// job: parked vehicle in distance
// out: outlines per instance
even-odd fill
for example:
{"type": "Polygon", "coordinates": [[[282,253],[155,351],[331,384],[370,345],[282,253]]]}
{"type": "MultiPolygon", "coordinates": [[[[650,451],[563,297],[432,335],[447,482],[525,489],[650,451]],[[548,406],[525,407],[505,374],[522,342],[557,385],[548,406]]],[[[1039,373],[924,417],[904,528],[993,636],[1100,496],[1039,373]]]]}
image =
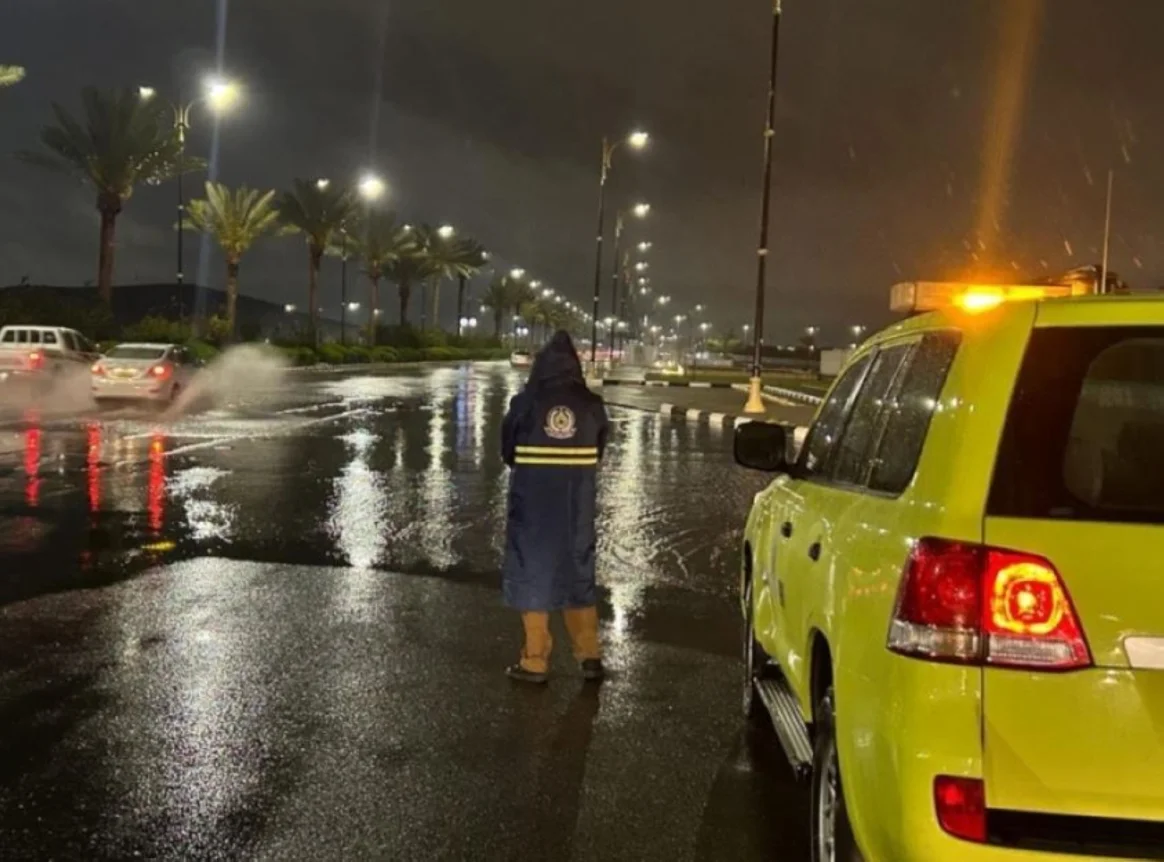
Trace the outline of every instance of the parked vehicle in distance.
{"type": "Polygon", "coordinates": [[[13,325],[0,328],[0,384],[29,384],[35,389],[47,388],[53,379],[69,372],[80,372],[95,359],[99,351],[84,335],[72,329],[53,326],[25,325],[13,325]]]}
{"type": "Polygon", "coordinates": [[[167,404],[173,402],[188,386],[202,363],[193,356],[187,348],[176,344],[126,343],[117,346],[93,363],[91,368],[92,394],[97,402],[128,401],[144,401],[167,404]]]}
{"type": "Polygon", "coordinates": [[[526,350],[516,350],[511,354],[510,361],[511,367],[525,369],[529,368],[532,364],[532,357],[530,352],[526,350]]]}

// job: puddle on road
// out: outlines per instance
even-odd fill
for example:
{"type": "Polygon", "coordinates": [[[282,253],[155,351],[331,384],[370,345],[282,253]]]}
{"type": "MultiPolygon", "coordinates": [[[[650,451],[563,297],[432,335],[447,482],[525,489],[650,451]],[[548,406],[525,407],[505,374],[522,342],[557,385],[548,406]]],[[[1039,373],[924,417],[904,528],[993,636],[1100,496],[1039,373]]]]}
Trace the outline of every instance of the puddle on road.
{"type": "MultiPolygon", "coordinates": [[[[6,568],[31,574],[49,562],[81,584],[99,568],[121,578],[151,563],[200,556],[226,556],[270,562],[353,566],[373,577],[384,571],[436,576],[496,586],[503,547],[508,473],[498,458],[501,416],[521,379],[506,373],[445,369],[428,377],[328,379],[310,387],[308,399],[248,415],[220,408],[167,423],[152,416],[117,416],[50,427],[34,426],[0,435],[0,524],[9,534],[1,550],[6,568]]],[[[600,482],[599,579],[611,605],[615,634],[639,629],[653,590],[672,589],[726,598],[734,591],[739,532],[749,503],[762,481],[735,469],[723,441],[645,413],[613,413],[618,426],[600,482]]]]}

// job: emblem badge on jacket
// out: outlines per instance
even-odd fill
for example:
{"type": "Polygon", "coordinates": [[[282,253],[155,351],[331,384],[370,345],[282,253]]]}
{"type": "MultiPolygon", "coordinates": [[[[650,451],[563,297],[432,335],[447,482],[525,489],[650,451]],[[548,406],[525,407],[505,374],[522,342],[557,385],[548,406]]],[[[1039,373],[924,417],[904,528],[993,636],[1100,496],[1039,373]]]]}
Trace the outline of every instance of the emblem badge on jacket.
{"type": "Polygon", "coordinates": [[[556,406],[548,411],[544,431],[551,438],[557,440],[569,440],[575,436],[577,430],[575,414],[568,406],[556,406]]]}

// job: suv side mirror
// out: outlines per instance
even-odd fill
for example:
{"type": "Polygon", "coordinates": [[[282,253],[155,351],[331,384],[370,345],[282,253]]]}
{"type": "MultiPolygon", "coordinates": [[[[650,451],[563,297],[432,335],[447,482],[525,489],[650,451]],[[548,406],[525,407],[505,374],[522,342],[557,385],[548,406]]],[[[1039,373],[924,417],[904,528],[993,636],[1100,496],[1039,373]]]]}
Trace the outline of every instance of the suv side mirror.
{"type": "Polygon", "coordinates": [[[789,438],[786,426],[762,422],[749,422],[737,427],[734,438],[734,453],[737,463],[747,468],[767,472],[785,472],[789,470],[788,446],[789,438]]]}

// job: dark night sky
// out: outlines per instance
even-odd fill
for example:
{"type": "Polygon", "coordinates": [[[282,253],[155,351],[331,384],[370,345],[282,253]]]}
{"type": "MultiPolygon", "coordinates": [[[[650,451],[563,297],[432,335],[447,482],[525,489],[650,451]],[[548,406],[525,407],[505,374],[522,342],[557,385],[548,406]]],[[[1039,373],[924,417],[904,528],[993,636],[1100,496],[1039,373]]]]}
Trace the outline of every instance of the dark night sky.
{"type": "MultiPolygon", "coordinates": [[[[411,220],[448,221],[485,241],[505,266],[518,264],[582,302],[589,295],[598,138],[642,123],[656,136],[649,154],[619,159],[611,192],[619,203],[641,196],[651,201],[652,274],[656,290],[674,295],[676,310],[710,299],[717,324],[739,326],[750,318],[769,16],[767,0],[234,0],[227,19],[225,68],[247,84],[246,104],[222,124],[221,179],[277,188],[297,176],[353,177],[367,164],[379,168],[391,184],[394,206],[411,220]]],[[[1028,0],[785,0],[769,321],[771,341],[786,340],[806,324],[820,324],[834,341],[848,323],[878,323],[887,316],[888,286],[898,279],[965,275],[977,269],[1029,274],[1094,263],[1099,257],[1106,171],[1117,170],[1112,266],[1137,287],[1164,283],[1160,202],[1164,185],[1164,54],[1164,4],[1156,0],[1044,0],[1034,26],[1030,69],[1001,77],[1026,82],[998,235],[977,244],[988,140],[1001,124],[995,104],[1009,26],[1028,0]]],[[[53,98],[75,109],[81,86],[150,83],[169,94],[215,64],[216,0],[2,0],[0,61],[28,66],[28,79],[0,93],[0,153],[32,145],[53,98]]],[[[0,161],[0,282],[76,283],[95,277],[96,217],[90,192],[6,158],[0,161]]],[[[135,195],[120,222],[118,281],[164,281],[172,278],[172,187],[135,195]]],[[[244,262],[243,290],[275,301],[303,301],[306,258],[296,240],[270,240],[244,262]]],[[[190,143],[196,153],[209,149],[209,121],[202,115],[190,143]]],[[[338,302],[338,275],[328,270],[323,302],[338,302]]],[[[209,279],[221,281],[218,258],[211,258],[209,279]]]]}

